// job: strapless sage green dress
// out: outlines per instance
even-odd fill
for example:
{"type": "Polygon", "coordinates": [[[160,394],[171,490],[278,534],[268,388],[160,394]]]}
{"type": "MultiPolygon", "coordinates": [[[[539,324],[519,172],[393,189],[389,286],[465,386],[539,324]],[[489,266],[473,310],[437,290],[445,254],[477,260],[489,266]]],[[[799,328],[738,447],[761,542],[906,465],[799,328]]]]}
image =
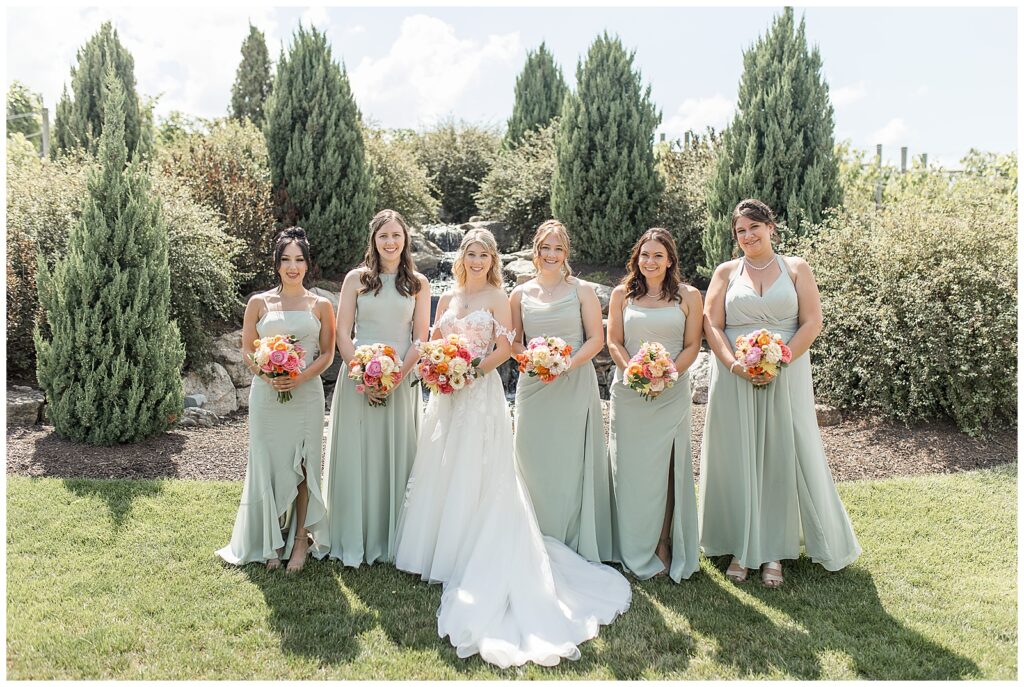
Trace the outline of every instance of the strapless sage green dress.
{"type": "MultiPolygon", "coordinates": [[[[802,542],[808,556],[831,572],[850,565],[862,552],[830,473],[817,423],[809,355],[805,353],[781,370],[778,377],[760,390],[733,373],[715,356],[711,374],[701,456],[700,487],[701,544],[706,555],[733,555],[747,568],[757,568],[765,562],[799,558],[802,542]]],[[[731,274],[725,298],[726,334],[730,342],[761,327],[780,334],[787,343],[798,328],[798,294],[782,258],[777,256],[782,274],[760,296],[742,275],[743,263],[731,274]]]]}
{"type": "MultiPolygon", "coordinates": [[[[250,388],[248,414],[249,453],[240,505],[229,544],[215,553],[228,563],[239,565],[277,558],[277,550],[283,548],[282,558],[290,557],[296,529],[294,509],[298,486],[305,478],[309,497],[304,525],[312,536],[311,555],[321,559],[327,554],[329,543],[325,503],[320,487],[324,408],[325,397],[321,378],[317,376],[293,390],[291,401],[279,404],[277,392],[263,380],[254,377],[250,388]]],[[[308,363],[319,355],[320,321],[311,311],[268,311],[256,325],[258,336],[295,335],[305,350],[308,363]]]]}
{"type": "MultiPolygon", "coordinates": [[[[420,415],[420,391],[406,378],[389,395],[385,407],[370,407],[365,396],[355,391],[356,382],[348,378],[347,360],[341,368],[333,396],[327,440],[328,455],[324,475],[324,490],[330,522],[330,557],[338,559],[348,566],[357,567],[364,562],[393,561],[398,521],[415,452],[420,415]]],[[[392,346],[401,358],[417,354],[411,348],[415,296],[402,296],[394,286],[395,275],[381,273],[382,289],[378,294],[364,293],[357,296],[354,345],[382,343],[392,346]]]]}
{"type": "MultiPolygon", "coordinates": [[[[681,371],[675,384],[650,402],[623,383],[622,372],[616,367],[610,394],[609,452],[613,481],[613,504],[616,559],[640,579],[650,578],[665,569],[656,552],[667,508],[670,460],[673,467],[673,506],[670,535],[672,554],[669,576],[677,582],[690,577],[699,567],[699,551],[696,500],[692,467],[691,436],[691,390],[688,371],[681,371]]],[[[630,357],[638,351],[643,342],[655,341],[662,344],[674,360],[683,349],[686,317],[678,305],[650,308],[640,307],[630,301],[623,306],[624,343],[630,357]]]]}
{"type": "MultiPolygon", "coordinates": [[[[515,408],[515,443],[516,461],[534,507],[541,533],[559,540],[590,561],[612,560],[612,542],[609,472],[598,383],[593,363],[589,362],[545,384],[538,378],[520,373],[517,384],[515,408]]],[[[548,304],[523,294],[521,308],[526,342],[537,336],[558,336],[578,351],[585,338],[577,286],[561,299],[548,304]]]]}

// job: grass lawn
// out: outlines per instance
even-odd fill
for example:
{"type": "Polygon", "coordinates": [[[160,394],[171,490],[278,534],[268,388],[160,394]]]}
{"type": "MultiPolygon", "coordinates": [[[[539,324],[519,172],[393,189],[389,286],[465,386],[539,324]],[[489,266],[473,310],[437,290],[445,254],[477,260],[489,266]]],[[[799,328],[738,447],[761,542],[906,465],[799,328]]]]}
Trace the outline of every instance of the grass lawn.
{"type": "Polygon", "coordinates": [[[725,561],[706,561],[694,578],[677,585],[663,578],[633,584],[632,609],[582,648],[582,660],[550,668],[495,669],[475,657],[463,661],[436,634],[436,612],[441,590],[385,565],[351,570],[335,562],[311,561],[298,579],[251,566],[239,570],[221,564],[212,552],[228,541],[242,485],[228,482],[59,480],[7,477],[7,676],[11,679],[503,679],[519,677],[547,679],[932,679],[973,678],[1013,680],[1017,675],[1016,464],[978,472],[839,484],[865,554],[853,566],[832,574],[804,559],[787,566],[785,587],[775,591],[761,588],[757,574],[742,588],[727,582],[721,571],[725,561]]]}

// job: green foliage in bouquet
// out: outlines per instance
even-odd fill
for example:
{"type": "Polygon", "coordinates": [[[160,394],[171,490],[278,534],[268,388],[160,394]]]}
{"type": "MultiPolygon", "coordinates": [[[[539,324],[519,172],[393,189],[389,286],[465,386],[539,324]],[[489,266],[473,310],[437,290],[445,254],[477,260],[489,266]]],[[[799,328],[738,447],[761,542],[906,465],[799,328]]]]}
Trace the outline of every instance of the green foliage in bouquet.
{"type": "Polygon", "coordinates": [[[565,96],[569,90],[565,83],[560,67],[556,65],[552,54],[542,42],[537,51],[529,51],[525,65],[516,80],[513,111],[508,123],[504,140],[506,147],[513,147],[520,144],[526,133],[547,127],[561,112],[565,96]]]}
{"type": "Polygon", "coordinates": [[[265,130],[272,181],[277,197],[277,219],[284,225],[300,225],[305,228],[310,240],[315,266],[328,275],[338,275],[363,257],[369,221],[376,208],[372,176],[366,160],[360,113],[353,97],[346,72],[332,58],[326,36],[315,28],[308,30],[301,27],[295,32],[288,54],[282,51],[272,92],[267,102],[265,130]]]}
{"type": "Polygon", "coordinates": [[[476,200],[483,216],[508,224],[513,235],[517,237],[515,241],[517,250],[529,245],[533,233],[540,224],[551,217],[551,185],[555,167],[555,136],[559,127],[557,118],[544,127],[524,132],[518,146],[501,150],[495,163],[481,184],[476,200]]]}
{"type": "Polygon", "coordinates": [[[136,88],[133,57],[121,43],[116,30],[109,21],[103,23],[99,31],[91,37],[77,53],[77,65],[71,68],[71,95],[65,90],[56,108],[55,118],[53,154],[75,147],[82,147],[93,153],[97,152],[100,137],[105,121],[106,98],[105,75],[108,68],[113,69],[124,94],[122,118],[125,143],[130,156],[134,156],[143,136],[143,114],[136,88]]]}
{"type": "Polygon", "coordinates": [[[128,154],[125,142],[123,106],[125,95],[113,69],[107,70],[103,129],[99,143],[101,168],[89,177],[89,196],[81,222],[70,230],[67,255],[51,271],[41,256],[38,261],[39,298],[46,317],[36,329],[37,378],[46,395],[53,426],[61,436],[93,444],[125,443],[141,440],[167,429],[184,409],[180,374],[184,356],[177,325],[171,320],[171,296],[166,233],[158,201],[151,195],[148,178],[134,163],[126,167],[128,154]]]}
{"type": "Polygon", "coordinates": [[[797,234],[809,223],[821,222],[825,210],[841,205],[842,197],[834,148],[834,122],[828,87],[821,73],[822,62],[818,48],[808,49],[803,18],[796,26],[792,8],[787,7],[774,21],[766,36],[743,54],[744,69],[739,86],[737,112],[725,134],[707,200],[711,218],[702,239],[704,254],[703,274],[710,276],[717,265],[732,257],[731,214],[739,200],[752,197],[760,199],[773,209],[779,223],[797,234]]]}
{"type": "Polygon", "coordinates": [[[556,140],[557,162],[552,182],[551,211],[573,234],[574,246],[583,261],[622,264],[636,238],[652,224],[662,188],[655,166],[653,147],[654,130],[662,118],[650,99],[650,86],[642,87],[640,73],[633,71],[633,53],[627,53],[619,39],[603,34],[590,46],[586,59],[577,65],[577,91],[566,96],[556,140]]]}
{"type": "Polygon", "coordinates": [[[1015,175],[988,175],[979,170],[952,178],[942,171],[919,171],[902,175],[888,184],[884,206],[837,211],[791,248],[806,258],[815,272],[822,300],[824,327],[813,348],[816,393],[836,405],[868,409],[905,422],[950,417],[960,429],[972,435],[1017,424],[1017,286],[1016,243],[1017,212],[1015,175]]]}

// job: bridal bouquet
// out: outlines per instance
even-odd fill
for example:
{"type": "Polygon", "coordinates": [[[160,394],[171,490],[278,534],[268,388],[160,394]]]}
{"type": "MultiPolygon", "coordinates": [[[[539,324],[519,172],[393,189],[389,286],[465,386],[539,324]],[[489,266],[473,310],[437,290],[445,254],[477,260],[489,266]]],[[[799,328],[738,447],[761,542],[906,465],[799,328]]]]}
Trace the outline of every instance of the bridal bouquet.
{"type": "MultiPolygon", "coordinates": [[[[305,351],[294,335],[276,335],[261,338],[254,341],[255,353],[248,355],[249,359],[259,367],[259,375],[271,379],[282,376],[297,377],[300,371],[306,367],[305,356],[305,351]]],[[[291,391],[278,392],[278,402],[284,403],[292,399],[291,391]]]]}
{"type": "MultiPolygon", "coordinates": [[[[355,389],[358,393],[364,393],[371,389],[386,393],[395,387],[402,379],[401,367],[402,362],[395,351],[391,346],[380,343],[357,346],[352,360],[348,362],[349,370],[348,377],[357,382],[355,389]]],[[[386,406],[387,398],[379,401],[370,400],[370,406],[386,406]]]]}
{"type": "Polygon", "coordinates": [[[434,394],[450,394],[471,384],[476,376],[476,367],[481,363],[481,357],[474,358],[465,339],[457,334],[451,334],[445,338],[421,342],[417,345],[420,357],[416,370],[418,378],[434,394]]]}
{"type": "MultiPolygon", "coordinates": [[[[781,368],[788,364],[792,358],[792,352],[784,342],[781,336],[765,329],[761,329],[739,336],[736,340],[735,359],[746,368],[747,372],[752,375],[764,375],[770,380],[777,376],[781,368]]],[[[755,385],[756,388],[765,385],[755,385]]]]}
{"type": "Polygon", "coordinates": [[[560,374],[569,368],[572,347],[559,337],[535,337],[528,342],[526,351],[515,356],[519,366],[519,372],[524,372],[531,376],[538,376],[544,384],[553,381],[560,374]]]}
{"type": "Polygon", "coordinates": [[[642,342],[639,350],[631,358],[625,372],[624,380],[627,386],[641,394],[647,400],[652,400],[665,390],[672,387],[678,379],[678,374],[673,360],[663,345],[657,342],[642,342]]]}

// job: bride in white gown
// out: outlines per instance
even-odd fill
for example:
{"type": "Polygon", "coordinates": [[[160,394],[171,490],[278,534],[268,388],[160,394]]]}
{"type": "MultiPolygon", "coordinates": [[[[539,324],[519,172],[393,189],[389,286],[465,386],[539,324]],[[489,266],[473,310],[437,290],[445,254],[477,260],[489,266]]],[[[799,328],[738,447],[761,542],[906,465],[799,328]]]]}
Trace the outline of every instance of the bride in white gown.
{"type": "MultiPolygon", "coordinates": [[[[511,418],[496,367],[509,357],[511,312],[500,278],[500,264],[493,236],[485,230],[470,230],[461,243],[453,269],[458,286],[439,300],[434,330],[438,336],[460,333],[483,359],[479,368],[484,374],[471,385],[450,395],[431,395],[421,426],[416,456],[398,526],[396,567],[444,585],[438,616],[438,636],[448,637],[462,659],[478,652],[483,660],[503,668],[531,662],[547,666],[556,665],[562,658],[579,659],[579,644],[596,636],[600,627],[629,608],[631,593],[627,580],[613,568],[584,560],[558,540],[541,535],[530,499],[515,465],[511,418]]],[[[558,418],[552,418],[552,432],[558,429],[558,418]]]]}

